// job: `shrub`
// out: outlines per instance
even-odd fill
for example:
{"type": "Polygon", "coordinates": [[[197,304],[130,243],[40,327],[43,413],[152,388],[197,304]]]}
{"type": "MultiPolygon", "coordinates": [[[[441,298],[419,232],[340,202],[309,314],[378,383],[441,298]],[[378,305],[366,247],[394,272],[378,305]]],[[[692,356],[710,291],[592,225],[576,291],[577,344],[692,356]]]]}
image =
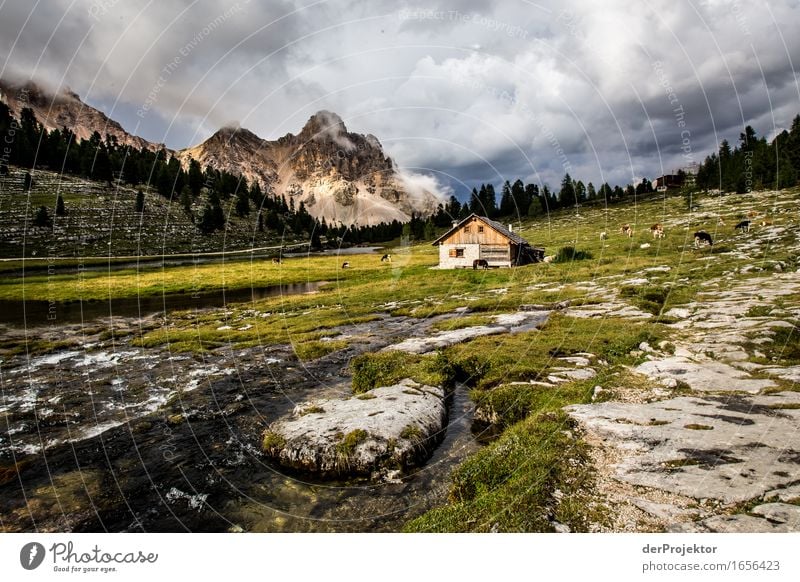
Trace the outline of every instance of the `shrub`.
{"type": "Polygon", "coordinates": [[[593,258],[591,253],[587,251],[580,251],[571,246],[565,246],[558,251],[553,260],[554,263],[565,263],[580,260],[592,259],[593,258]]]}

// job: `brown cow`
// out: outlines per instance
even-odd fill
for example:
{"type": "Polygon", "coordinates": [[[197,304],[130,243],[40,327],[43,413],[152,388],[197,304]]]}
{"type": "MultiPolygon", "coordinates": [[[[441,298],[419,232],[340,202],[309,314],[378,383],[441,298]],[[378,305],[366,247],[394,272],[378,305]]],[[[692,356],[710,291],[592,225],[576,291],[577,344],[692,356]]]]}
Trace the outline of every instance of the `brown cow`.
{"type": "Polygon", "coordinates": [[[628,224],[625,224],[621,226],[620,231],[622,234],[630,238],[633,237],[633,231],[632,227],[628,224]]]}
{"type": "Polygon", "coordinates": [[[664,233],[663,226],[659,223],[658,223],[651,226],[650,229],[654,239],[659,239],[664,238],[665,234],[664,233]]]}

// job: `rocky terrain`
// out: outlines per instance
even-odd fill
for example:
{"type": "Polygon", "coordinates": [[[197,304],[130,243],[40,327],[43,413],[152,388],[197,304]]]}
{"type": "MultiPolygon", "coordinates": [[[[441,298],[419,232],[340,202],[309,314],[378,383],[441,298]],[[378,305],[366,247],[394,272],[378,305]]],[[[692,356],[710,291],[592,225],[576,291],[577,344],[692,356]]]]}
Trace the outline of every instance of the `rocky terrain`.
{"type": "MultiPolygon", "coordinates": [[[[312,116],[297,135],[288,134],[274,141],[265,140],[244,128],[223,127],[203,143],[178,151],[166,151],[177,156],[186,168],[192,159],[236,175],[241,174],[251,182],[258,182],[265,192],[287,196],[298,208],[302,201],[312,216],[326,219],[330,224],[369,225],[393,221],[408,222],[412,213],[424,216],[435,211],[442,197],[431,182],[399,169],[387,155],[376,137],[349,132],[339,116],[329,111],[321,111],[312,116]]],[[[0,79],[0,99],[8,105],[13,115],[19,118],[21,109],[29,106],[47,131],[67,127],[80,139],[88,139],[94,133],[113,136],[119,144],[156,150],[167,149],[161,144],[154,144],[129,133],[118,123],[82,101],[77,94],[67,89],[55,92],[30,81],[18,83],[0,79]]]]}
{"type": "Polygon", "coordinates": [[[66,127],[73,131],[77,139],[88,139],[97,131],[104,139],[106,135],[114,136],[120,145],[127,145],[139,149],[144,148],[156,150],[163,148],[163,144],[155,144],[129,133],[117,122],[109,118],[105,114],[83,102],[77,94],[66,88],[57,93],[32,82],[17,83],[0,79],[0,99],[6,103],[15,117],[19,119],[21,108],[31,108],[40,122],[49,131],[66,127]]]}
{"type": "Polygon", "coordinates": [[[177,152],[178,157],[186,164],[192,158],[220,169],[242,174],[252,182],[258,181],[265,191],[286,195],[298,208],[301,201],[312,216],[325,219],[330,223],[369,225],[396,220],[406,223],[414,212],[425,215],[433,212],[441,200],[436,192],[417,185],[413,177],[399,170],[391,159],[387,157],[377,137],[349,132],[340,117],[333,112],[321,111],[313,115],[297,135],[289,134],[274,141],[264,140],[244,128],[223,128],[200,145],[177,152]]]}

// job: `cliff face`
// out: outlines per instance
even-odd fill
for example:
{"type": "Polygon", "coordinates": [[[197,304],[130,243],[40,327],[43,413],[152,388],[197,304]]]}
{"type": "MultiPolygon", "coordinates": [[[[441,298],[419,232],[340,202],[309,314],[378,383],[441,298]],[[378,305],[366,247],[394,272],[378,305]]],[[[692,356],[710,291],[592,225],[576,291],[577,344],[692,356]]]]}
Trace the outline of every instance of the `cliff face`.
{"type": "MultiPolygon", "coordinates": [[[[201,144],[174,153],[186,168],[193,157],[204,167],[208,165],[236,174],[243,174],[251,183],[257,180],[265,191],[292,199],[297,208],[302,201],[311,215],[335,223],[369,225],[391,220],[408,221],[413,213],[424,215],[434,212],[441,199],[433,186],[421,186],[415,177],[398,169],[386,154],[376,136],[348,132],[341,118],[333,112],[321,111],[312,116],[297,135],[289,134],[274,141],[268,141],[243,128],[224,127],[201,144]]],[[[104,139],[107,134],[116,137],[118,143],[138,148],[161,149],[162,144],[154,144],[127,132],[120,124],[81,101],[77,94],[66,90],[55,94],[33,83],[17,84],[0,79],[0,97],[18,118],[23,107],[30,107],[48,130],[68,127],[80,139],[88,139],[96,130],[104,139]]]]}
{"type": "Polygon", "coordinates": [[[77,94],[67,89],[55,94],[32,82],[16,83],[0,79],[0,91],[3,100],[9,107],[13,115],[19,119],[21,109],[27,107],[32,109],[37,118],[48,131],[66,127],[75,133],[78,140],[89,139],[96,130],[104,139],[107,134],[115,137],[120,144],[138,148],[160,149],[162,144],[154,144],[129,133],[117,122],[109,118],[102,112],[82,102],[77,94]]]}
{"type": "Polygon", "coordinates": [[[311,215],[336,223],[365,225],[394,220],[408,221],[412,213],[427,214],[434,211],[439,199],[436,192],[416,186],[411,178],[397,169],[391,159],[386,156],[377,137],[348,132],[341,118],[334,113],[321,111],[310,118],[298,135],[289,134],[274,141],[262,140],[247,130],[239,128],[224,128],[200,145],[178,152],[179,157],[186,165],[191,158],[227,171],[241,173],[251,181],[258,181],[265,190],[292,199],[297,207],[302,200],[311,215]]]}

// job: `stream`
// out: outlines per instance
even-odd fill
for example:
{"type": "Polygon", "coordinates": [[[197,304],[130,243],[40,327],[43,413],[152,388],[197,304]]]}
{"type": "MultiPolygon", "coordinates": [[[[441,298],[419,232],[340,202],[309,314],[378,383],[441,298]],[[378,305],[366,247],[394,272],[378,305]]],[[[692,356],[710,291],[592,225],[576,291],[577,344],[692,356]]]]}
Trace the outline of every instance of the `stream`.
{"type": "MultiPolygon", "coordinates": [[[[426,464],[388,483],[362,479],[339,482],[319,481],[269,465],[259,447],[263,429],[303,400],[343,396],[350,393],[349,360],[360,353],[372,352],[411,336],[425,335],[432,321],[387,316],[375,321],[350,325],[338,330],[348,341],[348,347],[307,363],[298,362],[290,346],[260,346],[235,350],[220,348],[209,354],[170,353],[169,348],[141,348],[134,345],[135,334],[113,340],[84,342],[82,347],[35,357],[18,354],[0,359],[0,531],[257,531],[396,531],[410,519],[446,501],[451,469],[480,446],[471,432],[473,406],[463,386],[452,395],[447,435],[426,464]]],[[[62,323],[55,333],[62,336],[80,335],[84,325],[62,323]]],[[[133,329],[143,321],[133,317],[125,321],[133,329]]]]}
{"type": "Polygon", "coordinates": [[[179,293],[144,296],[104,301],[100,300],[57,302],[52,303],[42,300],[19,301],[15,300],[0,300],[0,323],[15,327],[35,327],[49,324],[55,320],[59,325],[86,322],[105,317],[143,317],[159,313],[163,314],[175,311],[204,309],[224,306],[229,303],[251,302],[270,297],[299,294],[314,292],[327,283],[326,281],[276,285],[260,288],[244,288],[191,294],[179,293]]]}

